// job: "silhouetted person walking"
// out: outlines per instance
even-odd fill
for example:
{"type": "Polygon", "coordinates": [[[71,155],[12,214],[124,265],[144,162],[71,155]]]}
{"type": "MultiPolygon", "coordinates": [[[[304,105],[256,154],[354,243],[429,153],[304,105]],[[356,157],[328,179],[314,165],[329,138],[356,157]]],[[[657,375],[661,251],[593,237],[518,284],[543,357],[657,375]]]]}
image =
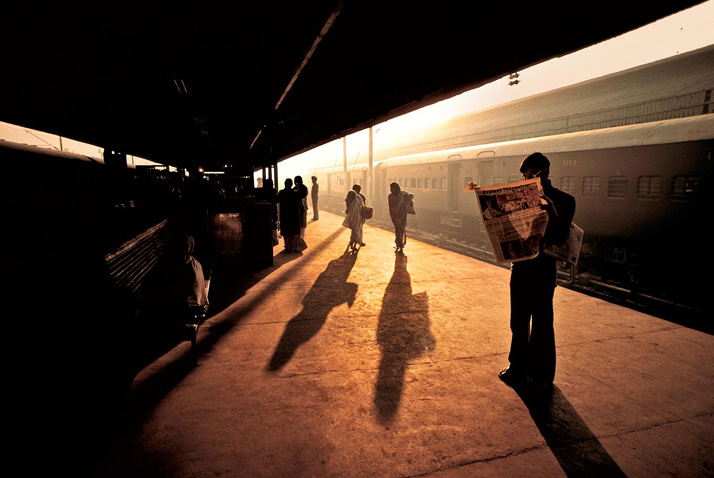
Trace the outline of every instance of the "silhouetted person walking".
{"type": "Polygon", "coordinates": [[[406,234],[407,216],[409,209],[413,210],[413,194],[402,190],[397,182],[390,183],[390,193],[388,197],[388,201],[390,217],[394,226],[395,234],[396,253],[403,253],[403,249],[406,244],[407,238],[406,234]]]}
{"type": "Polygon", "coordinates": [[[350,242],[348,247],[355,251],[359,249],[359,246],[363,245],[363,228],[364,220],[362,216],[362,206],[364,205],[363,196],[350,189],[345,200],[346,204],[346,216],[343,222],[343,226],[351,229],[350,242]]]}
{"type": "MultiPolygon", "coordinates": [[[[363,214],[363,208],[367,205],[366,196],[361,193],[361,185],[355,184],[352,189],[362,200],[362,208],[360,208],[360,216],[362,219],[362,224],[364,225],[366,220],[363,214]]],[[[359,244],[361,248],[366,245],[363,241],[363,227],[362,225],[362,231],[360,234],[360,240],[359,244]]]]}

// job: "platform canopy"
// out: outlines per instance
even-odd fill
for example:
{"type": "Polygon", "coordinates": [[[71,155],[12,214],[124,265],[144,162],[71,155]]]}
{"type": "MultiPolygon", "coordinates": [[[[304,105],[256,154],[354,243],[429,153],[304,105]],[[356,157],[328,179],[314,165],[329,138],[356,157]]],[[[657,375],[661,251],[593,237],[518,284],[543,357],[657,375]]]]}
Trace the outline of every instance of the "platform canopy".
{"type": "Polygon", "coordinates": [[[563,2],[332,0],[129,0],[104,2],[5,2],[1,26],[0,121],[40,130],[179,167],[219,170],[227,163],[244,171],[273,163],[307,149],[481,85],[525,67],[598,43],[699,3],[692,1],[609,1],[563,2]]]}

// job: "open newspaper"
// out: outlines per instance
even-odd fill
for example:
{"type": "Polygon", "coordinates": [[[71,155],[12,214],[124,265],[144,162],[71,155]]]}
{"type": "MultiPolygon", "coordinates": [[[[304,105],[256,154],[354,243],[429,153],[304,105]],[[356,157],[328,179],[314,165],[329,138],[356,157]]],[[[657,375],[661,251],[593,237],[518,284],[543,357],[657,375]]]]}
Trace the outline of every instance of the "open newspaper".
{"type": "MultiPolygon", "coordinates": [[[[542,198],[544,194],[539,177],[535,178],[496,186],[479,187],[473,183],[469,184],[465,191],[475,191],[485,231],[495,259],[497,263],[516,262],[535,258],[539,253],[539,248],[548,223],[548,214],[540,207],[547,202],[542,198]]],[[[582,229],[572,223],[570,237],[566,244],[548,247],[545,252],[559,259],[575,265],[578,257],[583,235],[582,229]]]]}
{"type": "Polygon", "coordinates": [[[482,187],[471,185],[466,189],[475,191],[487,237],[497,263],[514,262],[531,259],[537,256],[539,252],[539,245],[543,237],[548,221],[548,215],[540,206],[546,202],[542,199],[543,191],[539,178],[494,186],[482,187]]]}

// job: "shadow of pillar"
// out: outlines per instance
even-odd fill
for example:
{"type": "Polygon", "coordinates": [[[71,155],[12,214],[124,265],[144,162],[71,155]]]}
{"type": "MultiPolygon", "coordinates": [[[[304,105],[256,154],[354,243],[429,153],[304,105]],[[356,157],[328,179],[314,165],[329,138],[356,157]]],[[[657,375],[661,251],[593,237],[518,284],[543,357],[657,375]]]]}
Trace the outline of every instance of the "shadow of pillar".
{"type": "Polygon", "coordinates": [[[409,360],[417,358],[425,351],[434,347],[435,340],[430,331],[428,297],[426,293],[412,294],[411,280],[407,268],[407,256],[398,253],[395,257],[394,272],[384,293],[377,331],[377,339],[382,354],[375,388],[374,401],[379,423],[387,425],[393,422],[399,408],[403,393],[405,375],[409,360]]]}
{"type": "Polygon", "coordinates": [[[617,478],[626,476],[599,441],[557,386],[553,386],[552,390],[538,393],[525,387],[515,388],[518,394],[528,408],[531,415],[540,432],[562,468],[569,478],[593,478],[600,477],[617,478]]]}

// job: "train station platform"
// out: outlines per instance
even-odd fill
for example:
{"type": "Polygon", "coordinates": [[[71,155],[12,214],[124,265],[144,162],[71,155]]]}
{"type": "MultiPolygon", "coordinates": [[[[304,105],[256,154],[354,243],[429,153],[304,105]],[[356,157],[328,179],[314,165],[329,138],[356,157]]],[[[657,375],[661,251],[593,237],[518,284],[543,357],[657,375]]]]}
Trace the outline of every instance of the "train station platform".
{"type": "Polygon", "coordinates": [[[555,291],[557,370],[553,390],[544,394],[508,387],[496,374],[506,363],[510,343],[508,270],[410,239],[403,256],[394,254],[393,233],[366,224],[364,234],[365,247],[355,254],[346,253],[349,236],[340,216],[321,211],[321,220],[308,222],[306,240],[309,246],[303,253],[284,253],[281,245],[274,248],[274,266],[251,275],[229,270],[215,271],[210,294],[212,314],[198,334],[199,365],[193,366],[186,341],[138,373],[122,407],[121,432],[96,469],[96,477],[454,477],[664,476],[714,476],[714,336],[561,288],[555,291]]]}

